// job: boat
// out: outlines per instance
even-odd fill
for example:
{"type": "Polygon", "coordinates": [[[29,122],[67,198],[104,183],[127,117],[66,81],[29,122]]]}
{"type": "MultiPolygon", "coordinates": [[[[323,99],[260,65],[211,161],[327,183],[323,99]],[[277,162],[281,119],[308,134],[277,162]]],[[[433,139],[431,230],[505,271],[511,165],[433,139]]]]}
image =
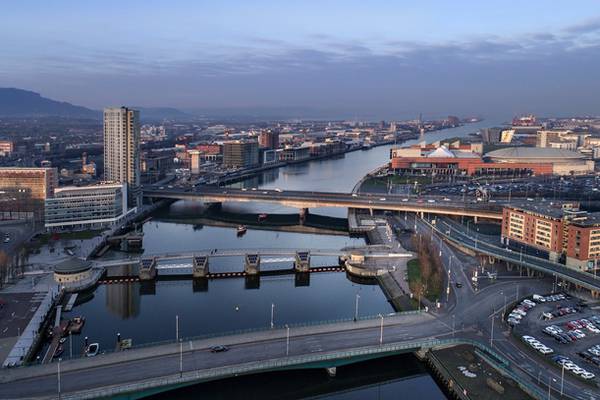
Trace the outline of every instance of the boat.
{"type": "Polygon", "coordinates": [[[97,355],[99,351],[99,344],[97,343],[92,343],[88,345],[85,350],[85,356],[88,357],[93,357],[97,355]]]}
{"type": "Polygon", "coordinates": [[[80,333],[85,323],[85,317],[80,316],[76,316],[69,321],[69,331],[72,333],[76,334],[80,333]]]}
{"type": "Polygon", "coordinates": [[[240,236],[246,233],[247,229],[246,226],[242,225],[239,225],[237,228],[237,232],[238,236],[240,236]]]}
{"type": "Polygon", "coordinates": [[[264,214],[259,214],[258,217],[258,221],[260,222],[266,220],[267,216],[267,214],[262,213],[264,214]]]}

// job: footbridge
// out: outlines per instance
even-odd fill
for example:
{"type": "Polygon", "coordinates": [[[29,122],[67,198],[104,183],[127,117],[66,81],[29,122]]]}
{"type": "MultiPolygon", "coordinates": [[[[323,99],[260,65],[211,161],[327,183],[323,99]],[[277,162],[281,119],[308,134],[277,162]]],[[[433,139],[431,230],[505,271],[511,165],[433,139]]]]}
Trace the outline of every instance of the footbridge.
{"type": "Polygon", "coordinates": [[[138,258],[129,258],[106,261],[98,261],[93,265],[99,269],[106,270],[112,268],[130,265],[137,266],[139,278],[143,280],[150,280],[155,278],[159,275],[191,275],[195,278],[248,277],[257,276],[261,273],[261,264],[291,262],[293,263],[293,269],[262,271],[267,273],[288,272],[304,273],[313,272],[326,272],[332,270],[321,267],[311,268],[311,257],[337,257],[339,263],[353,258],[373,260],[376,265],[382,260],[389,260],[412,257],[411,253],[392,252],[387,246],[375,245],[371,246],[348,247],[340,250],[322,249],[287,249],[283,248],[241,249],[209,249],[186,253],[149,254],[138,258]],[[228,257],[243,257],[243,272],[218,273],[209,273],[209,260],[213,258],[225,258],[228,257]]]}
{"type": "Polygon", "coordinates": [[[430,196],[419,198],[414,197],[383,194],[362,193],[348,193],[278,190],[259,189],[253,190],[226,188],[204,186],[190,189],[166,188],[162,189],[152,188],[144,189],[143,193],[145,197],[155,199],[167,199],[201,201],[209,203],[236,202],[257,202],[274,203],[306,210],[310,208],[332,207],[377,210],[384,210],[464,216],[502,220],[502,210],[499,204],[465,202],[458,198],[452,198],[437,196],[430,196]]]}

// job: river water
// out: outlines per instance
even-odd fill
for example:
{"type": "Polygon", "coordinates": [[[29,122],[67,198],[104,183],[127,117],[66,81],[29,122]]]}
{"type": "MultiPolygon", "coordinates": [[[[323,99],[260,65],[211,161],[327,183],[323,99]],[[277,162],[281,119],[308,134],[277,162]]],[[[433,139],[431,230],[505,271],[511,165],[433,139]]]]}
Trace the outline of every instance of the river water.
{"type": "MultiPolygon", "coordinates": [[[[124,338],[132,338],[134,346],[174,339],[176,315],[179,321],[179,336],[191,337],[247,329],[261,329],[270,326],[272,306],[275,325],[309,323],[354,317],[356,294],[360,295],[359,312],[362,316],[394,312],[378,286],[353,283],[341,272],[312,273],[308,281],[299,281],[292,275],[261,277],[258,285],[249,285],[243,278],[212,280],[201,287],[189,280],[162,279],[153,284],[121,283],[98,286],[94,292],[83,295],[68,316],[83,315],[88,318],[82,335],[73,337],[73,354],[80,354],[86,335],[90,342],[99,342],[101,348],[109,351],[114,348],[117,332],[124,338]]],[[[212,226],[202,219],[207,209],[200,203],[179,201],[159,213],[144,225],[144,253],[191,252],[203,249],[302,248],[338,249],[345,246],[363,244],[365,239],[350,237],[342,232],[325,234],[249,228],[243,237],[236,234],[235,226],[212,226]]],[[[364,151],[357,151],[336,158],[299,164],[265,172],[261,175],[232,186],[304,190],[349,192],[364,175],[387,162],[391,146],[383,146],[364,151]]],[[[345,389],[345,394],[328,394],[328,389],[322,392],[323,398],[373,398],[390,399],[399,397],[385,394],[408,390],[418,382],[418,387],[427,387],[428,398],[444,398],[433,380],[421,370],[414,373],[397,366],[397,375],[378,381],[378,397],[363,395],[365,388],[345,389]]],[[[254,213],[295,214],[297,210],[270,204],[246,203],[224,203],[220,212],[230,215],[246,215],[254,213]]],[[[483,122],[427,134],[425,139],[429,142],[452,137],[463,136],[496,123],[483,122]]],[[[211,259],[211,271],[241,271],[243,267],[240,259],[211,259]]],[[[346,218],[347,209],[311,209],[309,213],[335,217],[346,218]]],[[[321,258],[312,264],[337,265],[336,259],[321,258]]],[[[292,263],[283,261],[264,268],[289,268],[292,263]]],[[[113,252],[106,257],[122,258],[123,253],[113,252]]]]}

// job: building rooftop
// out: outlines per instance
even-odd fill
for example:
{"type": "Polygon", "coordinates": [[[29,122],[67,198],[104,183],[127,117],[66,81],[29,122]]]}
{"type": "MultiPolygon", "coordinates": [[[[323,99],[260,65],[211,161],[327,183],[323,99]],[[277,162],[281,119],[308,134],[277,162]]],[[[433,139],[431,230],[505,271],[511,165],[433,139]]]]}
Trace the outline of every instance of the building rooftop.
{"type": "Polygon", "coordinates": [[[71,257],[55,265],[54,270],[55,273],[64,274],[73,274],[85,271],[91,269],[92,265],[90,261],[84,260],[75,257],[71,257]]]}
{"type": "Polygon", "coordinates": [[[589,212],[579,209],[577,204],[566,202],[535,202],[523,201],[504,206],[507,208],[533,213],[557,220],[565,218],[569,219],[570,223],[574,225],[586,227],[600,225],[600,212],[589,212]]]}
{"type": "Polygon", "coordinates": [[[584,159],[583,155],[577,152],[556,148],[525,147],[508,147],[502,149],[496,150],[486,153],[484,157],[491,158],[501,158],[508,159],[512,158],[533,159],[554,159],[557,161],[567,159],[584,159]]]}

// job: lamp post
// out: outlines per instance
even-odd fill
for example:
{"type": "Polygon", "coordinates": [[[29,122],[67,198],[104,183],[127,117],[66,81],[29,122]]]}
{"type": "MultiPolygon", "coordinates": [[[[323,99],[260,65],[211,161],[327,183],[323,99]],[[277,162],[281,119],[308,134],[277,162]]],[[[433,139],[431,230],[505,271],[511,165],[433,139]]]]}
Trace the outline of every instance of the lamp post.
{"type": "Polygon", "coordinates": [[[380,312],[379,316],[381,320],[380,325],[380,331],[379,344],[381,347],[383,340],[383,328],[384,318],[382,314],[380,312]]]}
{"type": "Polygon", "coordinates": [[[58,399],[60,400],[61,398],[61,370],[60,368],[61,358],[58,359],[57,368],[57,381],[58,399]]]}
{"type": "Polygon", "coordinates": [[[494,314],[492,314],[491,319],[491,325],[490,342],[490,347],[493,348],[493,344],[494,326],[494,318],[495,318],[494,314]]]}
{"type": "Polygon", "coordinates": [[[182,351],[183,343],[184,342],[180,341],[180,353],[179,362],[180,378],[182,377],[183,369],[183,358],[182,351]]]}
{"type": "Polygon", "coordinates": [[[290,335],[290,329],[288,325],[287,324],[285,325],[286,329],[286,356],[290,355],[289,354],[290,335]]]}
{"type": "Polygon", "coordinates": [[[456,336],[455,335],[455,316],[453,313],[452,318],[452,337],[456,336]]]}
{"type": "Polygon", "coordinates": [[[179,318],[177,314],[176,316],[176,328],[175,326],[176,330],[176,341],[179,341],[179,318]]]}
{"type": "Polygon", "coordinates": [[[360,296],[357,292],[355,299],[355,308],[354,321],[356,322],[358,318],[359,302],[360,296]]]}
{"type": "Polygon", "coordinates": [[[270,326],[272,330],[274,327],[274,311],[275,305],[273,302],[271,305],[271,317],[270,326]]]}
{"type": "Polygon", "coordinates": [[[561,381],[560,394],[561,398],[563,396],[564,378],[564,369],[565,371],[564,362],[562,366],[561,377],[561,381]]]}

